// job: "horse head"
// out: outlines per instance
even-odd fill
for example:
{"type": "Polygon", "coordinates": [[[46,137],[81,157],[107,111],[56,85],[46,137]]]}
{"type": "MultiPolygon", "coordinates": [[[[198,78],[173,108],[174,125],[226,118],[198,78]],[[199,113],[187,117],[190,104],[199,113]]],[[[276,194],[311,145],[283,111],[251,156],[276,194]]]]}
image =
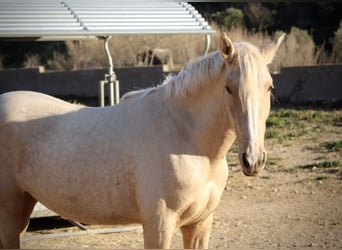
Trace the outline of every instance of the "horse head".
{"type": "Polygon", "coordinates": [[[225,63],[225,74],[226,98],[228,102],[228,112],[231,117],[239,148],[239,158],[244,174],[248,176],[255,176],[262,170],[265,165],[267,157],[266,151],[264,147],[264,140],[266,121],[270,111],[271,90],[273,89],[273,82],[267,66],[272,60],[285,35],[284,34],[264,48],[260,49],[253,45],[245,42],[233,43],[224,32],[220,40],[220,54],[225,63]]]}

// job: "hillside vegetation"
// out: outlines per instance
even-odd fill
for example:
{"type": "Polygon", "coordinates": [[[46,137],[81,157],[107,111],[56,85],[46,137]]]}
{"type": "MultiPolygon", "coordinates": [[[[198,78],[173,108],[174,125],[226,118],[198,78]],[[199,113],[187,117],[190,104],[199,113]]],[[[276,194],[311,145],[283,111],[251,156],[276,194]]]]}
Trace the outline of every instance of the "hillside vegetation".
{"type": "MultiPolygon", "coordinates": [[[[308,65],[328,63],[342,63],[342,15],[338,11],[342,5],[334,3],[258,3],[251,2],[249,3],[192,3],[210,23],[217,32],[212,35],[211,51],[217,49],[218,39],[221,31],[227,32],[233,41],[248,41],[260,46],[264,46],[272,39],[276,37],[283,31],[287,34],[284,44],[281,48],[270,70],[276,71],[285,66],[308,65]]],[[[42,65],[51,70],[74,70],[107,67],[107,62],[103,48],[103,40],[91,40],[89,41],[72,41],[48,43],[44,42],[16,42],[12,43],[0,42],[0,68],[24,67],[29,68],[42,65]]],[[[157,48],[170,50],[173,63],[171,70],[177,70],[183,67],[186,63],[203,54],[205,43],[205,37],[200,35],[127,35],[111,37],[110,47],[115,67],[122,66],[138,66],[142,64],[138,59],[138,54],[157,48]]]]}

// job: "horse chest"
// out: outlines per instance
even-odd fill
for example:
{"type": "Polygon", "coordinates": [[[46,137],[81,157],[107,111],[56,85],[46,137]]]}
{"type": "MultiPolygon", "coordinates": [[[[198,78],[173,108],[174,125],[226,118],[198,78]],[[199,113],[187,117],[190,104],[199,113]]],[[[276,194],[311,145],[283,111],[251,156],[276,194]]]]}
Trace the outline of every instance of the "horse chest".
{"type": "Polygon", "coordinates": [[[190,186],[182,190],[184,201],[179,212],[180,224],[184,225],[194,223],[201,220],[205,218],[215,210],[221,198],[226,182],[228,175],[228,171],[227,167],[225,163],[222,163],[217,166],[211,168],[215,170],[209,171],[207,175],[197,176],[195,175],[190,186]]]}
{"type": "Polygon", "coordinates": [[[185,206],[184,211],[182,209],[179,215],[180,215],[180,219],[179,224],[180,226],[185,225],[192,224],[202,220],[208,217],[216,208],[220,200],[222,193],[222,187],[220,186],[214,185],[209,187],[205,190],[201,190],[201,194],[200,194],[191,202],[185,206]]]}

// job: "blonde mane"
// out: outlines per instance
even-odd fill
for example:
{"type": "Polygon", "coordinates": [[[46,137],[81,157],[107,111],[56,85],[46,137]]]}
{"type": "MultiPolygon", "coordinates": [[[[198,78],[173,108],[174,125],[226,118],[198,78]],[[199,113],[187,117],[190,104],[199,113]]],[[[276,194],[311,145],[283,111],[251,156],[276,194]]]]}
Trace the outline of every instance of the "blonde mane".
{"type": "Polygon", "coordinates": [[[258,77],[257,80],[261,80],[264,76],[263,71],[259,69],[261,68],[258,66],[266,64],[262,61],[262,56],[260,52],[258,47],[257,47],[252,44],[245,42],[235,43],[235,48],[237,53],[239,66],[240,70],[240,81],[246,80],[249,78],[253,78],[258,77]]]}
{"type": "Polygon", "coordinates": [[[222,69],[224,62],[222,59],[219,51],[215,51],[205,56],[200,57],[196,59],[192,62],[187,65],[179,74],[166,80],[163,84],[165,87],[165,98],[176,97],[181,98],[195,93],[206,85],[211,83],[220,73],[222,69]]]}
{"type": "Polygon", "coordinates": [[[246,105],[247,101],[247,95],[252,92],[254,87],[259,87],[254,84],[260,84],[264,83],[267,77],[268,71],[267,67],[262,68],[265,63],[260,52],[259,48],[250,43],[244,42],[235,43],[235,47],[238,58],[239,67],[240,71],[239,88],[239,95],[242,105],[243,110],[247,109],[246,105]]]}
{"type": "Polygon", "coordinates": [[[165,89],[165,98],[178,97],[180,98],[195,93],[205,85],[211,83],[212,81],[220,72],[224,63],[220,55],[220,51],[216,51],[203,56],[202,56],[189,63],[186,67],[176,75],[167,77],[162,84],[157,86],[145,89],[134,91],[129,92],[122,96],[121,101],[126,100],[136,96],[140,96],[142,100],[142,98],[158,89],[163,88],[165,89]]]}
{"type": "MultiPolygon", "coordinates": [[[[173,97],[178,98],[182,98],[196,93],[206,85],[212,83],[221,73],[224,63],[219,50],[200,57],[191,62],[181,71],[176,75],[167,77],[167,78],[162,84],[155,87],[129,92],[124,95],[121,100],[126,100],[139,95],[141,100],[147,95],[161,88],[164,88],[164,94],[165,98],[169,98],[173,97]]],[[[257,67],[259,63],[252,63],[262,59],[258,48],[250,43],[241,42],[239,43],[234,43],[237,55],[240,71],[240,83],[245,86],[240,86],[241,99],[243,99],[249,84],[243,84],[248,82],[247,78],[256,76],[260,77],[259,71],[257,67]]]]}

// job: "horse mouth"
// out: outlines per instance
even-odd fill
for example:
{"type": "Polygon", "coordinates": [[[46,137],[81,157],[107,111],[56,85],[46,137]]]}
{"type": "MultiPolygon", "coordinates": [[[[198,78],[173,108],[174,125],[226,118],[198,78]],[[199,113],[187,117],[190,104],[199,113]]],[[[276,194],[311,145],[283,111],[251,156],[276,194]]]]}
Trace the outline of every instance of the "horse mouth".
{"type": "Polygon", "coordinates": [[[242,169],[245,176],[254,177],[259,175],[260,171],[258,171],[254,169],[248,169],[244,168],[242,169]]]}

